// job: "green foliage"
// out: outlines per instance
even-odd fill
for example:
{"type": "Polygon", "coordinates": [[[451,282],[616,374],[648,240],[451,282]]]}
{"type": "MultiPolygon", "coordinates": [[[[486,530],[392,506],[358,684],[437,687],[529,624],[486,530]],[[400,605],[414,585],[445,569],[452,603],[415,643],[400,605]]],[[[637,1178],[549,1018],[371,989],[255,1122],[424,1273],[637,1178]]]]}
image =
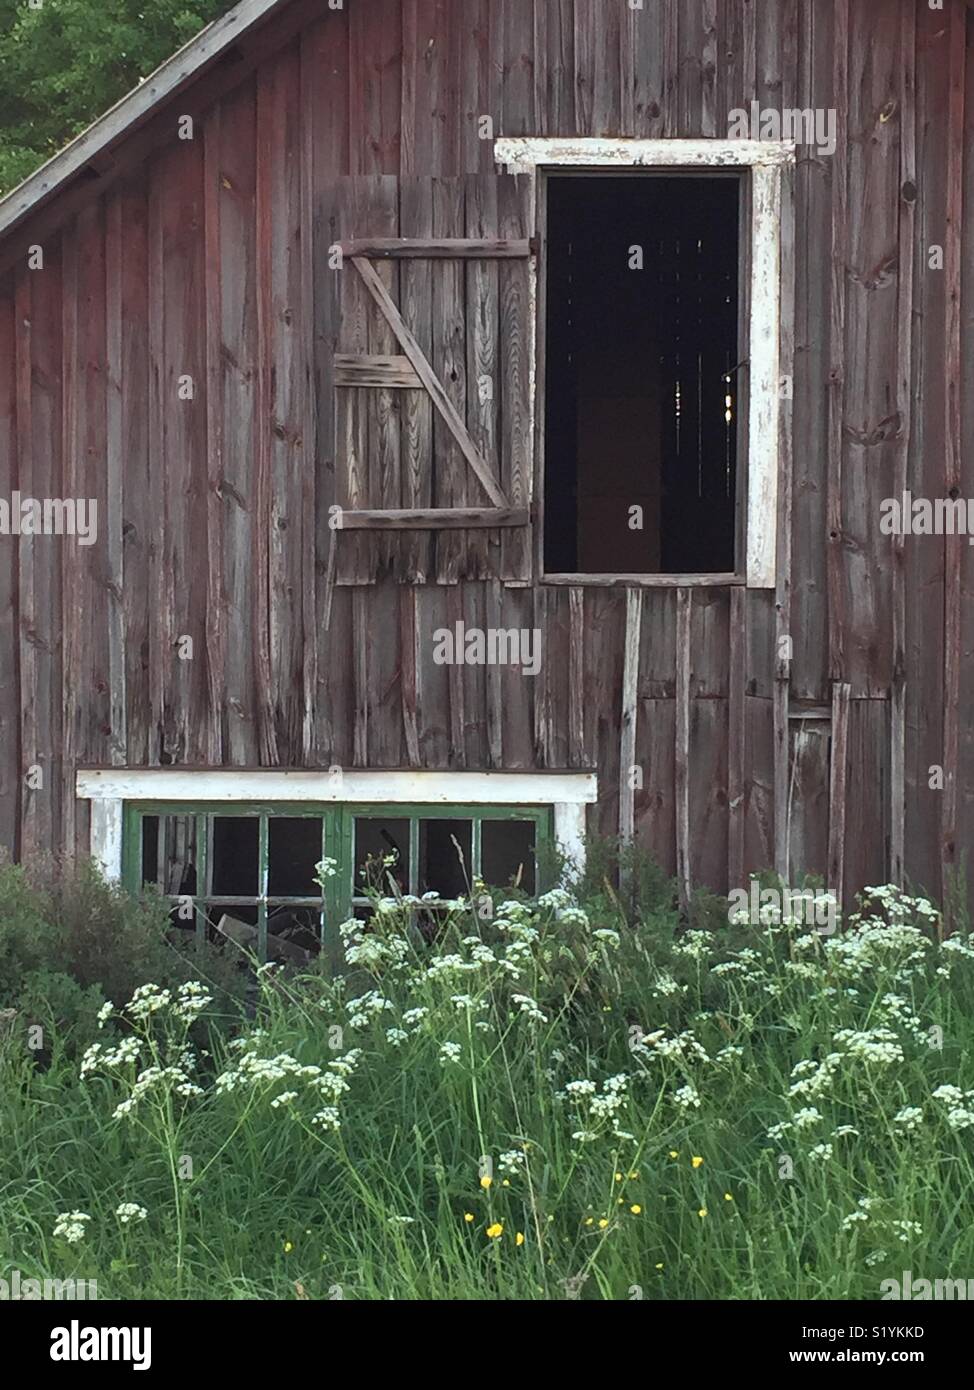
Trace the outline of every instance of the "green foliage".
{"type": "Polygon", "coordinates": [[[37,9],[22,0],[0,0],[0,128],[5,133],[0,154],[0,192],[8,191],[108,109],[208,23],[232,8],[231,0],[36,0],[37,9]]]}
{"type": "Polygon", "coordinates": [[[167,905],[159,898],[135,899],[118,886],[106,884],[90,859],[71,867],[45,861],[29,867],[0,862],[0,1006],[18,1009],[24,1023],[40,1022],[46,1041],[42,1054],[47,1059],[55,1045],[72,1054],[92,1038],[94,1014],[105,999],[126,999],[147,979],[175,986],[190,978],[204,979],[215,995],[218,1009],[235,1017],[246,986],[237,954],[228,958],[220,947],[198,945],[191,934],[171,931],[167,905]]]}
{"type": "Polygon", "coordinates": [[[0,1047],[0,1275],[17,1266],[26,1277],[97,1278],[99,1298],[604,1299],[877,1299],[884,1278],[967,1270],[974,1260],[974,1230],[966,1216],[974,1173],[974,945],[964,936],[941,942],[938,915],[928,902],[878,888],[834,937],[773,917],[700,931],[679,922],[666,879],[653,899],[648,868],[632,925],[626,925],[610,875],[611,848],[594,898],[578,902],[560,888],[531,901],[498,892],[487,920],[464,903],[450,909],[433,943],[411,929],[409,904],[377,899],[373,920],[343,925],[346,976],[262,970],[255,1015],[229,1041],[219,1027],[205,1035],[216,1005],[203,987],[150,984],[102,1016],[103,1032],[80,1066],[57,1054],[46,1069],[30,1064],[22,1050],[0,1047]]]}

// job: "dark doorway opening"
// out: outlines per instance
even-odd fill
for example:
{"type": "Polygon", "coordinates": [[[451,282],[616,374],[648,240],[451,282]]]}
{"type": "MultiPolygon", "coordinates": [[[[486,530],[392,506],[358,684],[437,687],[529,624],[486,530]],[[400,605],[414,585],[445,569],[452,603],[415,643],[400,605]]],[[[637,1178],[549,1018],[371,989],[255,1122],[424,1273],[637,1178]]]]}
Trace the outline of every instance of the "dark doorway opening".
{"type": "Polygon", "coordinates": [[[721,573],[735,571],[739,312],[739,174],[659,175],[640,171],[626,174],[580,173],[550,174],[546,180],[546,250],[544,559],[546,572],[594,574],[721,573]]]}

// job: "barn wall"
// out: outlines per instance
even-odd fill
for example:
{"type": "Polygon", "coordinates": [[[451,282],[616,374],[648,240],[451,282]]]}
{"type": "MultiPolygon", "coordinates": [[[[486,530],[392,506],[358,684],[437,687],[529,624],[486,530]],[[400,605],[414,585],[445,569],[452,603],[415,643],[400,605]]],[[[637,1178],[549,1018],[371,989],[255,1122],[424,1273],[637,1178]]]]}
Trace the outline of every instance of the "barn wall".
{"type": "MultiPolygon", "coordinates": [[[[908,486],[917,494],[974,496],[974,406],[960,388],[974,346],[974,163],[961,152],[974,124],[974,66],[962,0],[936,11],[914,0],[646,0],[640,11],[614,0],[349,0],[345,9],[308,22],[256,65],[201,112],[192,142],[168,137],[98,196],[68,205],[61,226],[43,229],[44,272],[28,270],[22,255],[0,283],[0,493],[98,497],[100,542],[89,548],[49,538],[0,543],[0,836],[16,854],[85,842],[88,818],[71,793],[77,765],[188,763],[254,766],[596,767],[602,796],[590,824],[614,834],[620,815],[620,746],[627,628],[636,652],[634,831],[668,869],[717,890],[768,864],[820,873],[851,890],[900,873],[937,894],[974,839],[973,553],[963,538],[910,538],[900,545],[878,533],[879,502],[908,486]],[[795,349],[792,486],[781,503],[791,569],[777,591],[560,589],[512,585],[510,567],[485,565],[497,578],[463,580],[467,560],[429,572],[429,537],[415,534],[406,573],[358,587],[336,583],[327,513],[337,496],[332,355],[338,342],[338,286],[326,258],[353,192],[371,187],[387,221],[371,234],[429,233],[425,211],[497,182],[489,142],[478,139],[478,117],[492,115],[495,134],[709,136],[725,134],[727,111],[756,99],[766,106],[837,108],[841,144],[832,159],[801,149],[794,177],[795,349]],[[481,626],[541,627],[547,659],[535,680],[506,668],[436,667],[431,633],[460,619],[481,626]],[[793,661],[775,665],[776,638],[793,638],[793,661]],[[24,769],[40,765],[44,787],[28,789],[24,769]],[[933,765],[945,767],[945,789],[929,789],[933,765]],[[929,247],[945,248],[945,268],[931,270],[929,247]],[[179,378],[193,377],[193,399],[179,400],[179,378]]],[[[397,288],[422,306],[430,272],[417,262],[397,288]]],[[[414,466],[429,443],[429,418],[415,406],[414,466]]]]}

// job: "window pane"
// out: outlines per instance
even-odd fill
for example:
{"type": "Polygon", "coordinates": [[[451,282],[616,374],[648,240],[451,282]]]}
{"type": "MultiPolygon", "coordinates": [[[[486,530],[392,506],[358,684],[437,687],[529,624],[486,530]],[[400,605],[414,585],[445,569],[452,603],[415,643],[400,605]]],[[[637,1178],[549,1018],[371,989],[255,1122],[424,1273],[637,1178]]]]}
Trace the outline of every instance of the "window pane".
{"type": "Polygon", "coordinates": [[[304,897],[320,895],[320,888],[314,878],[315,865],[322,859],[322,823],[320,817],[271,817],[268,826],[268,857],[269,861],[268,890],[270,896],[304,897]]]}
{"type": "Polygon", "coordinates": [[[161,892],[168,895],[193,894],[197,891],[197,853],[195,817],[190,814],[159,817],[144,817],[142,823],[143,883],[156,884],[161,892]]]}
{"type": "Polygon", "coordinates": [[[431,819],[420,821],[420,834],[419,894],[434,890],[444,897],[454,898],[469,891],[469,880],[472,874],[472,822],[467,820],[431,819]]]}
{"type": "Polygon", "coordinates": [[[513,885],[532,895],[535,891],[535,823],[531,821],[483,820],[481,827],[481,845],[482,875],[489,886],[504,887],[513,885]]]}
{"type": "Polygon", "coordinates": [[[153,816],[144,816],[141,821],[142,843],[142,884],[158,884],[159,854],[159,834],[160,818],[153,816]]]}
{"type": "Polygon", "coordinates": [[[355,889],[359,894],[368,886],[386,894],[391,891],[389,879],[393,879],[403,893],[409,892],[409,821],[405,819],[392,819],[373,817],[356,817],[355,822],[355,889]],[[384,865],[382,861],[394,853],[394,862],[384,865]]]}
{"type": "Polygon", "coordinates": [[[268,909],[268,959],[288,959],[296,964],[308,959],[320,950],[320,916],[316,908],[287,905],[270,905],[268,909]]]}
{"type": "Polygon", "coordinates": [[[213,818],[211,891],[213,896],[254,896],[258,895],[259,835],[259,821],[257,817],[236,817],[218,816],[213,818]]]}

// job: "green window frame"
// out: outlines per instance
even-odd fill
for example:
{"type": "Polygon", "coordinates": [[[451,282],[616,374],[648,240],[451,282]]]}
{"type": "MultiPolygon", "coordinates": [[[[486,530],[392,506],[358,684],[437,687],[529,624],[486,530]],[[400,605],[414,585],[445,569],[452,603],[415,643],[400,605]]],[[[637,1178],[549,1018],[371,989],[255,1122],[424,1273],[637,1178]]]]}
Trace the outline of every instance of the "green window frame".
{"type": "Polygon", "coordinates": [[[261,962],[267,960],[268,910],[283,906],[315,909],[318,915],[320,949],[337,960],[339,923],[348,919],[369,901],[356,887],[355,821],[359,819],[378,819],[408,823],[408,881],[403,891],[419,896],[419,848],[422,822],[450,820],[471,822],[470,879],[482,878],[484,823],[503,821],[529,822],[534,824],[535,888],[541,892],[543,869],[554,840],[552,805],[514,805],[375,802],[243,801],[125,801],[123,814],[122,883],[131,893],[140,894],[143,888],[143,821],[155,818],[163,825],[167,817],[180,817],[194,826],[196,891],[189,895],[164,891],[163,896],[176,903],[192,897],[197,939],[205,938],[209,909],[245,905],[257,909],[257,954],[261,962]],[[270,892],[270,821],[295,818],[321,821],[320,857],[336,861],[336,872],[327,881],[324,894],[300,896],[270,892]],[[257,893],[213,894],[213,822],[223,818],[253,818],[257,820],[257,893]]]}

